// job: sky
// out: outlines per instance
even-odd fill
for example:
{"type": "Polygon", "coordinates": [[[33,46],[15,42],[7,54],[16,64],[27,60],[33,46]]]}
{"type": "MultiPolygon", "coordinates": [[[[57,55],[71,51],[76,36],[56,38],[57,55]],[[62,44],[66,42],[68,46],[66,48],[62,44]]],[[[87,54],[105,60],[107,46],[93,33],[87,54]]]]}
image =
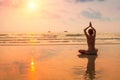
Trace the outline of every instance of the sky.
{"type": "Polygon", "coordinates": [[[120,0],[0,0],[0,33],[11,32],[46,32],[49,30],[51,30],[53,32],[62,32],[66,30],[67,30],[70,32],[83,32],[83,29],[87,27],[87,25],[88,27],[90,20],[97,31],[98,32],[106,32],[104,33],[111,32],[120,32],[120,0]]]}

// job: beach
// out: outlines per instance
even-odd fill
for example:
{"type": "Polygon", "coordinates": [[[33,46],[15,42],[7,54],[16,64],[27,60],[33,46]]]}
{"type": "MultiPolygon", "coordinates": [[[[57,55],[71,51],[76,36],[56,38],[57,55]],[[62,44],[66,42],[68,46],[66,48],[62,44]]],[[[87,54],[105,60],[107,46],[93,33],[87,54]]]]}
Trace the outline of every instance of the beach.
{"type": "Polygon", "coordinates": [[[120,80],[120,0],[0,0],[0,80],[120,80]]]}
{"type": "Polygon", "coordinates": [[[120,72],[119,68],[120,64],[120,58],[119,60],[120,53],[119,48],[120,50],[120,45],[96,45],[96,46],[98,49],[98,54],[97,56],[93,55],[85,56],[77,56],[81,53],[78,53],[78,50],[81,49],[87,49],[87,45],[44,45],[40,46],[0,46],[0,55],[1,53],[0,60],[0,80],[119,80],[120,78],[119,74],[120,72]]]}

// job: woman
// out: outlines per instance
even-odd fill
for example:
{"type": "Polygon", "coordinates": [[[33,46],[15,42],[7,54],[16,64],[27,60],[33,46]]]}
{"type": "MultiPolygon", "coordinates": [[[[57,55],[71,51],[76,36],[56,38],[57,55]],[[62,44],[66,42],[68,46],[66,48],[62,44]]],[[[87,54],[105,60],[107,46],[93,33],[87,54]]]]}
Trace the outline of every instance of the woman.
{"type": "Polygon", "coordinates": [[[91,22],[90,22],[89,26],[84,29],[84,33],[87,39],[88,49],[89,50],[79,50],[80,53],[85,54],[92,55],[97,54],[97,50],[98,51],[95,47],[95,44],[96,32],[95,28],[93,28],[91,22]],[[87,31],[88,29],[88,33],[87,31]]]}

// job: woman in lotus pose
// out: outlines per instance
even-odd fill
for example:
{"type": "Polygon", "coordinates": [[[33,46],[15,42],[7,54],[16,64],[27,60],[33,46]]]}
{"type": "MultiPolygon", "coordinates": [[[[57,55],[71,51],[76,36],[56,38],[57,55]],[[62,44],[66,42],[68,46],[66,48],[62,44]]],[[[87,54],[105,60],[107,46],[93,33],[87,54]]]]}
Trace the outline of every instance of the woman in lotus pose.
{"type": "Polygon", "coordinates": [[[96,32],[95,28],[93,28],[91,22],[90,22],[89,26],[84,29],[84,33],[87,39],[88,49],[89,50],[79,50],[79,52],[83,54],[94,55],[95,54],[96,55],[98,50],[95,48],[95,44],[96,32]]]}

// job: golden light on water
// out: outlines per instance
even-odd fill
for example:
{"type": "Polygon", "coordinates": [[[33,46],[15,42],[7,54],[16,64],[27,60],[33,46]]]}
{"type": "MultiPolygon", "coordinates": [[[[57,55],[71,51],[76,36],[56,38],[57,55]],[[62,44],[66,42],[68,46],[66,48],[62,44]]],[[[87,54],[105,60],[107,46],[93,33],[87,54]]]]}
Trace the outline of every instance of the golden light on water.
{"type": "Polygon", "coordinates": [[[31,71],[35,71],[35,65],[33,57],[31,60],[31,71]]]}
{"type": "Polygon", "coordinates": [[[38,79],[36,72],[36,68],[34,58],[31,58],[30,67],[30,71],[29,80],[38,80],[37,77],[38,79]]]}

